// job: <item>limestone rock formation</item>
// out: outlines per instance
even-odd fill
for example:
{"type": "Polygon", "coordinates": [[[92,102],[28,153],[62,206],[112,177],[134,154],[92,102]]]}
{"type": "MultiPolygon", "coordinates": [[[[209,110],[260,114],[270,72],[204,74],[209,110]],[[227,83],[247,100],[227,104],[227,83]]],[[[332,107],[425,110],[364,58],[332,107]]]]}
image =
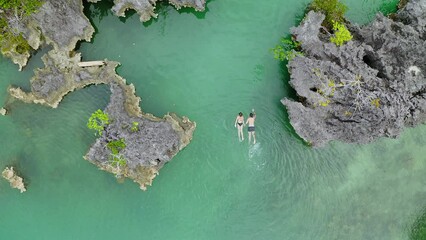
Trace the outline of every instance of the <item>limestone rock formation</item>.
{"type": "Polygon", "coordinates": [[[14,167],[6,167],[2,172],[2,176],[8,181],[9,181],[11,187],[13,188],[17,188],[22,193],[26,191],[26,189],[22,178],[17,175],[13,168],[14,167]]]}
{"type": "MultiPolygon", "coordinates": [[[[9,25],[17,33],[21,33],[32,48],[37,50],[43,42],[53,45],[54,49],[58,51],[62,51],[68,53],[74,49],[76,44],[80,40],[90,41],[94,30],[86,16],[83,13],[83,8],[82,1],[54,0],[45,0],[40,8],[37,12],[25,18],[19,19],[12,17],[8,20],[9,25]]],[[[30,55],[29,53],[19,54],[13,52],[9,52],[4,54],[9,57],[21,67],[25,66],[30,55]]]]}
{"type": "Polygon", "coordinates": [[[301,101],[283,99],[282,103],[286,106],[289,113],[290,121],[298,135],[314,146],[324,146],[329,140],[338,140],[351,143],[367,143],[379,137],[397,137],[405,127],[413,127],[426,121],[426,33],[425,29],[426,15],[426,0],[412,0],[396,14],[394,20],[379,14],[374,21],[366,26],[361,27],[349,24],[348,27],[354,36],[353,40],[339,47],[329,41],[330,34],[320,26],[325,17],[320,13],[309,12],[300,26],[291,29],[292,33],[302,45],[304,55],[296,57],[287,64],[291,75],[290,85],[295,89],[301,101]]]}
{"type": "MultiPolygon", "coordinates": [[[[114,4],[112,10],[117,16],[124,17],[126,10],[131,9],[135,10],[140,16],[140,21],[145,22],[151,19],[151,17],[157,18],[157,14],[154,12],[156,3],[159,0],[114,0],[114,4]]],[[[169,0],[169,3],[173,5],[176,9],[180,9],[182,7],[191,7],[198,11],[204,11],[205,7],[205,0],[169,0]]],[[[91,2],[96,2],[99,0],[91,0],[91,2]]]]}
{"type": "MultiPolygon", "coordinates": [[[[125,80],[116,74],[115,69],[119,63],[105,60],[94,63],[81,62],[81,55],[73,51],[78,40],[89,40],[94,30],[83,13],[81,1],[55,0],[46,0],[38,12],[30,16],[30,20],[23,22],[11,22],[16,29],[23,34],[34,49],[39,47],[42,39],[53,46],[52,50],[42,57],[45,67],[41,69],[37,69],[34,76],[31,80],[31,92],[24,92],[21,88],[8,87],[10,95],[25,102],[41,104],[56,108],[66,94],[93,84],[109,84],[112,94],[106,111],[112,120],[101,137],[97,139],[90,149],[85,158],[102,169],[121,177],[128,177],[140,184],[141,189],[146,189],[146,185],[151,185],[153,179],[158,173],[159,169],[188,144],[192,138],[192,134],[196,125],[186,117],[180,118],[173,114],[168,114],[161,119],[142,112],[139,106],[140,98],[135,95],[135,90],[133,84],[127,85],[125,80]],[[106,143],[123,138],[127,145],[121,154],[126,163],[118,165],[111,162],[111,151],[106,147],[106,143]],[[129,131],[129,126],[136,122],[138,125],[138,131],[129,131]]],[[[116,6],[127,8],[131,6],[144,6],[146,11],[147,3],[153,8],[156,1],[142,1],[115,0],[116,6]]],[[[177,6],[193,6],[199,9],[203,9],[205,0],[175,0],[171,2],[177,6]]],[[[89,0],[94,3],[98,0],[89,0]]]]}
{"type": "Polygon", "coordinates": [[[196,124],[185,117],[180,118],[173,114],[168,114],[161,119],[142,112],[139,106],[140,98],[135,95],[135,90],[133,84],[127,85],[125,80],[114,72],[118,62],[105,61],[103,66],[79,67],[80,55],[69,58],[64,53],[53,50],[43,57],[45,68],[36,70],[35,76],[31,80],[31,92],[25,92],[18,88],[8,88],[11,96],[28,103],[37,103],[56,108],[65,95],[75,90],[94,84],[109,84],[112,94],[108,105],[105,111],[109,115],[111,122],[105,130],[101,137],[97,139],[90,149],[85,158],[96,165],[101,169],[112,173],[117,176],[130,178],[140,184],[140,188],[145,190],[147,185],[151,185],[154,178],[162,166],[166,163],[190,142],[196,124]],[[111,163],[111,151],[106,147],[106,143],[123,138],[127,146],[121,154],[126,161],[125,167],[111,163]],[[138,131],[130,131],[133,122],[138,122],[138,131]]]}
{"type": "MultiPolygon", "coordinates": [[[[149,114],[130,115],[125,109],[127,95],[119,85],[113,83],[111,86],[111,99],[105,111],[109,116],[111,123],[107,125],[101,137],[97,139],[95,143],[90,149],[85,158],[101,168],[114,174],[118,177],[127,177],[137,182],[142,190],[146,190],[146,186],[151,185],[154,178],[160,169],[166,163],[190,142],[195,125],[185,117],[182,119],[173,114],[167,114],[163,119],[157,118],[149,114]],[[116,141],[122,139],[127,146],[120,153],[126,163],[120,164],[114,163],[112,151],[107,148],[107,144],[112,141],[116,141]],[[138,122],[138,131],[132,131],[131,127],[134,122],[138,122]]],[[[138,101],[133,104],[138,108],[138,101]]]]}
{"type": "Polygon", "coordinates": [[[92,84],[106,84],[112,82],[112,78],[116,78],[115,69],[118,64],[119,63],[108,61],[104,67],[79,67],[78,64],[81,58],[80,53],[70,58],[66,52],[59,52],[55,50],[52,50],[42,57],[45,67],[42,69],[35,70],[35,74],[31,79],[31,92],[27,93],[18,88],[10,87],[8,90],[11,96],[27,103],[37,103],[56,108],[65,95],[77,89],[80,89],[92,84]]]}
{"type": "Polygon", "coordinates": [[[4,115],[3,116],[7,114],[7,110],[4,108],[0,108],[0,115],[4,115]]]}

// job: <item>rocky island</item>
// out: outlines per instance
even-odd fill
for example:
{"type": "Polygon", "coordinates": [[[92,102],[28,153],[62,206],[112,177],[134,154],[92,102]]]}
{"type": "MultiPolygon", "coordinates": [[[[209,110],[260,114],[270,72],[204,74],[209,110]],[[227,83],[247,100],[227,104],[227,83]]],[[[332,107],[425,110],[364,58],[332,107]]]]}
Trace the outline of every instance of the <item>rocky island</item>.
{"type": "MultiPolygon", "coordinates": [[[[21,19],[16,19],[12,13],[3,15],[7,20],[9,29],[23,37],[32,49],[37,49],[46,45],[50,45],[54,48],[43,56],[44,68],[35,70],[35,74],[31,81],[31,92],[25,92],[19,88],[11,87],[8,90],[11,96],[24,102],[41,104],[54,108],[58,106],[64,96],[70,92],[95,84],[109,84],[111,91],[110,101],[105,111],[97,110],[108,117],[108,121],[98,133],[99,137],[89,150],[84,158],[96,165],[101,169],[112,173],[119,177],[128,177],[138,183],[143,191],[150,184],[160,169],[191,141],[196,124],[185,117],[180,118],[175,114],[171,113],[159,118],[147,113],[143,113],[139,106],[140,98],[135,95],[135,90],[133,84],[127,85],[125,80],[116,74],[115,69],[120,63],[106,60],[90,62],[82,62],[80,53],[75,52],[76,43],[81,40],[89,41],[94,33],[94,29],[82,12],[83,8],[82,1],[52,0],[47,0],[42,2],[41,6],[31,14],[21,19]]],[[[120,15],[128,8],[135,8],[141,16],[141,21],[146,21],[153,16],[155,1],[115,1],[117,10],[112,10],[120,15]]],[[[22,68],[26,64],[31,52],[30,47],[24,51],[16,51],[18,44],[3,52],[4,55],[9,57],[22,68]]],[[[204,10],[204,0],[184,1],[169,1],[178,8],[185,6],[192,6],[199,10],[204,10]]]]}
{"type": "Polygon", "coordinates": [[[23,178],[17,175],[17,174],[13,167],[6,167],[2,172],[2,177],[8,181],[9,182],[11,187],[20,190],[21,193],[25,192],[26,190],[23,180],[23,178]]]}
{"type": "Polygon", "coordinates": [[[288,62],[288,68],[291,75],[290,85],[296,90],[299,100],[281,99],[288,110],[290,121],[297,134],[314,147],[324,146],[328,141],[335,140],[351,143],[368,143],[380,137],[397,137],[405,127],[413,127],[426,121],[426,0],[409,0],[397,13],[387,17],[379,13],[372,23],[360,27],[345,20],[344,24],[352,35],[345,44],[337,44],[330,41],[340,30],[331,31],[323,26],[326,15],[320,12],[310,11],[298,27],[291,28],[291,32],[295,40],[300,46],[300,52],[288,62]]]}

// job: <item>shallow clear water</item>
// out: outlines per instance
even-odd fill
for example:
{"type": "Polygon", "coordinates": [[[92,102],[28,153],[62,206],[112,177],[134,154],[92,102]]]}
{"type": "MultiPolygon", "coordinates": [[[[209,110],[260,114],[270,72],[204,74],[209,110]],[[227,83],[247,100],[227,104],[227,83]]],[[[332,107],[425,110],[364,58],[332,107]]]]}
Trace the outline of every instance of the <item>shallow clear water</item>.
{"type": "MultiPolygon", "coordinates": [[[[334,142],[321,149],[312,149],[301,141],[290,126],[285,108],[278,101],[283,97],[293,97],[294,93],[288,85],[288,75],[280,63],[274,60],[269,50],[301,19],[307,1],[291,0],[248,1],[228,0],[214,0],[207,3],[207,13],[195,13],[189,10],[176,11],[171,6],[158,6],[159,18],[143,25],[135,13],[126,19],[114,17],[102,4],[90,5],[90,16],[97,30],[93,43],[83,43],[79,46],[85,60],[109,59],[121,62],[118,73],[136,86],[143,111],[161,116],[170,110],[198,122],[192,143],[164,167],[148,191],[142,192],[131,180],[119,184],[112,175],[99,170],[81,158],[95,138],[85,125],[91,113],[107,105],[109,93],[107,86],[94,86],[69,94],[57,109],[11,101],[7,96],[6,87],[11,84],[28,89],[33,68],[42,66],[39,52],[24,71],[17,73],[17,67],[0,57],[0,100],[10,108],[12,114],[0,118],[0,168],[15,164],[28,183],[28,190],[24,195],[10,188],[4,180],[0,181],[0,235],[2,239],[297,239],[408,239],[410,226],[426,204],[425,125],[406,130],[398,140],[382,139],[369,145],[351,145],[334,142]],[[254,107],[257,113],[257,146],[238,142],[237,132],[233,125],[236,114],[242,110],[246,115],[254,107]]],[[[379,0],[345,1],[349,7],[348,18],[361,24],[370,21],[378,10],[389,12],[394,10],[396,1],[379,0]]]]}

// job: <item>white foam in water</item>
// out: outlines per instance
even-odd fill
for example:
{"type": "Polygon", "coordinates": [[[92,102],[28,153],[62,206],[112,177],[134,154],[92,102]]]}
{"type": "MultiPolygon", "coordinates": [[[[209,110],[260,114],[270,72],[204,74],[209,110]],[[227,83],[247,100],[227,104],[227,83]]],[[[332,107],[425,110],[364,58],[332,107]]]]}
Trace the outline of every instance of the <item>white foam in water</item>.
{"type": "Polygon", "coordinates": [[[260,143],[255,143],[257,144],[251,145],[249,147],[249,159],[253,164],[256,168],[256,170],[262,170],[266,163],[266,161],[261,157],[262,155],[262,149],[260,143]]]}

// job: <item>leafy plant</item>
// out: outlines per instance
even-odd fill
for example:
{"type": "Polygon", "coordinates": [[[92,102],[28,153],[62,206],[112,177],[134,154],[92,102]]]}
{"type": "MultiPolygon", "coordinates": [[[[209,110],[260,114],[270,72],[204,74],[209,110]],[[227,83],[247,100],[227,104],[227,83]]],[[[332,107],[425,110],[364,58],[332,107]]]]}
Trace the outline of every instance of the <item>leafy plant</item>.
{"type": "Polygon", "coordinates": [[[132,122],[131,132],[137,132],[139,129],[138,125],[140,124],[137,122],[132,122]]]}
{"type": "Polygon", "coordinates": [[[409,239],[412,240],[422,240],[426,239],[426,209],[423,209],[421,215],[417,217],[410,229],[409,239]]]}
{"type": "Polygon", "coordinates": [[[23,38],[22,34],[14,34],[9,27],[7,22],[5,18],[0,18],[0,50],[3,52],[11,51],[15,51],[18,53],[22,54],[26,52],[30,51],[31,48],[27,41],[23,38]]]}
{"type": "Polygon", "coordinates": [[[107,148],[111,150],[112,154],[116,155],[117,154],[126,147],[126,145],[123,138],[122,138],[119,140],[111,141],[107,143],[107,148]]]}
{"type": "Polygon", "coordinates": [[[352,40],[353,37],[349,31],[344,24],[334,21],[333,22],[333,26],[334,34],[335,35],[330,37],[330,41],[334,43],[338,46],[340,46],[349,41],[352,40]]]}
{"type": "Polygon", "coordinates": [[[313,0],[309,7],[310,9],[315,11],[324,13],[325,15],[325,19],[323,23],[324,26],[329,29],[332,29],[333,23],[333,21],[338,22],[344,22],[344,15],[347,10],[347,9],[346,5],[345,5],[338,0],[313,0]]]}
{"type": "Polygon", "coordinates": [[[119,167],[123,167],[127,165],[127,161],[126,160],[122,155],[117,155],[115,154],[110,156],[110,164],[111,166],[119,168],[119,167]]]}
{"type": "Polygon", "coordinates": [[[303,53],[302,53],[296,50],[299,49],[301,45],[301,43],[288,38],[281,38],[281,44],[279,44],[274,48],[270,50],[274,53],[274,58],[279,60],[282,61],[286,60],[289,61],[296,57],[297,56],[303,56],[303,53]]]}
{"type": "Polygon", "coordinates": [[[16,11],[16,13],[20,15],[24,15],[28,16],[35,12],[42,6],[43,2],[44,1],[36,0],[0,0],[0,8],[7,10],[11,9],[15,11],[16,11]]]}
{"type": "Polygon", "coordinates": [[[103,111],[99,109],[93,113],[90,117],[88,121],[87,126],[89,129],[93,129],[96,130],[98,135],[101,136],[105,126],[109,124],[109,118],[108,114],[103,112],[103,111]]]}
{"type": "Polygon", "coordinates": [[[381,104],[380,103],[380,98],[376,98],[371,100],[371,105],[376,106],[374,107],[379,108],[381,104]]]}

